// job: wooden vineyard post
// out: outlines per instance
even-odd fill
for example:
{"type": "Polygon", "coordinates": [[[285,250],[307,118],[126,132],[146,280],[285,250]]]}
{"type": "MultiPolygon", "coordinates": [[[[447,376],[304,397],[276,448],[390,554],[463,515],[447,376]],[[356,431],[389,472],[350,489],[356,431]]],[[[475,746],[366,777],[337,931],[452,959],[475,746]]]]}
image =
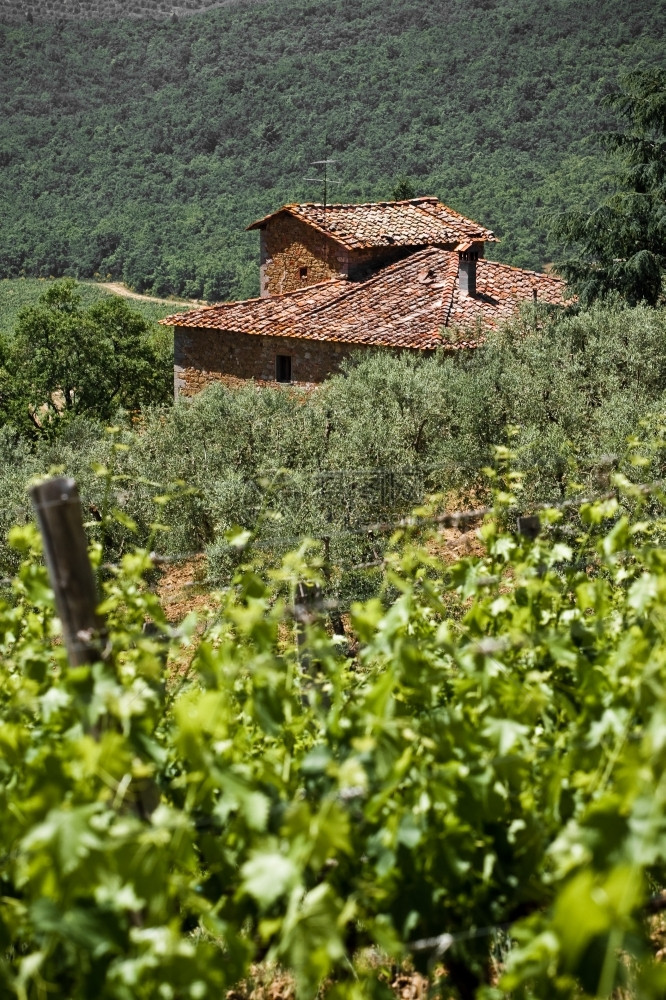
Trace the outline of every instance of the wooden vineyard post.
{"type": "Polygon", "coordinates": [[[526,515],[517,518],[517,533],[533,541],[539,536],[541,528],[539,515],[526,515]]]}
{"type": "Polygon", "coordinates": [[[101,658],[104,638],[104,623],[96,612],[98,600],[94,574],[89,560],[78,489],[72,478],[55,478],[35,486],[30,491],[44,545],[45,559],[51,584],[55,593],[56,609],[62,623],[64,641],[71,666],[89,664],[101,658]]]}
{"type": "Polygon", "coordinates": [[[298,582],[296,589],[294,608],[294,615],[297,631],[297,646],[300,664],[304,674],[312,676],[312,666],[311,657],[306,647],[306,626],[311,625],[315,619],[315,606],[319,596],[319,588],[304,582],[298,582]]]}

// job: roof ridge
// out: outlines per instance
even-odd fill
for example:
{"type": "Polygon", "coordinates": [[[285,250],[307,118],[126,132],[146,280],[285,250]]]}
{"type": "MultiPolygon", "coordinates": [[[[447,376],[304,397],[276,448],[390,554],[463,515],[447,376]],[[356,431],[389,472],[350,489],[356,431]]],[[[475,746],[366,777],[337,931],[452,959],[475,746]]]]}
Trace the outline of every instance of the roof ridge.
{"type": "MultiPolygon", "coordinates": [[[[452,276],[453,279],[451,283],[450,292],[447,306],[442,305],[442,314],[445,310],[444,320],[437,328],[438,332],[444,328],[448,327],[450,317],[455,296],[456,286],[456,282],[458,267],[452,276]]],[[[451,256],[453,259],[454,253],[457,257],[456,251],[450,251],[451,256]]],[[[455,263],[451,259],[450,264],[455,263]]]]}
{"type": "Polygon", "coordinates": [[[333,278],[328,278],[303,287],[273,294],[269,296],[257,296],[246,299],[215,303],[211,305],[202,306],[158,320],[158,324],[165,325],[174,325],[167,320],[181,316],[186,316],[191,313],[207,310],[219,310],[226,307],[231,307],[243,304],[257,302],[264,302],[277,299],[283,299],[289,296],[296,296],[326,285],[348,285],[348,280],[344,275],[333,278]]]}
{"type": "Polygon", "coordinates": [[[310,207],[331,209],[334,208],[355,208],[378,207],[386,207],[394,205],[419,205],[424,202],[439,204],[439,197],[431,195],[398,200],[383,200],[361,203],[357,202],[343,203],[304,202],[300,203],[290,203],[282,208],[297,207],[310,207]]]}
{"type": "Polygon", "coordinates": [[[507,270],[518,271],[523,274],[529,274],[540,278],[544,278],[561,283],[565,283],[565,279],[552,275],[542,271],[537,271],[532,269],[522,268],[515,265],[506,264],[506,263],[485,258],[480,258],[478,263],[489,264],[494,266],[501,267],[507,270]]]}

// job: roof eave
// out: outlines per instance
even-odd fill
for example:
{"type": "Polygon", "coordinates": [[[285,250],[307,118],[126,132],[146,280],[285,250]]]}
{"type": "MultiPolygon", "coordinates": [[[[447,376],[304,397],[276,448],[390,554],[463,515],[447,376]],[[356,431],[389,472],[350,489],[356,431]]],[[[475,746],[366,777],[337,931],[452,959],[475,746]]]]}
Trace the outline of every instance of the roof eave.
{"type": "Polygon", "coordinates": [[[284,213],[289,214],[303,224],[315,230],[319,233],[345,249],[350,250],[355,249],[355,247],[333,232],[314,221],[309,219],[304,219],[298,212],[293,210],[296,206],[288,205],[281,208],[281,209],[257,221],[246,227],[246,231],[265,228],[267,223],[284,213]]]}
{"type": "Polygon", "coordinates": [[[268,222],[285,212],[289,211],[291,206],[285,205],[279,209],[253,222],[247,226],[245,231],[250,231],[264,228],[268,222]]]}

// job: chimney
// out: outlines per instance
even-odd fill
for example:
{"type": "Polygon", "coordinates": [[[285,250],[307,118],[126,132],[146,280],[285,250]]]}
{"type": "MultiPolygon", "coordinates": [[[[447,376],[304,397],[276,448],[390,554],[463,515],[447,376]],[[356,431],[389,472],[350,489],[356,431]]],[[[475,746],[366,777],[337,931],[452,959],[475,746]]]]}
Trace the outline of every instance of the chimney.
{"type": "Polygon", "coordinates": [[[476,279],[477,261],[479,257],[478,251],[470,249],[459,253],[459,285],[460,291],[471,296],[476,296],[476,279]]]}

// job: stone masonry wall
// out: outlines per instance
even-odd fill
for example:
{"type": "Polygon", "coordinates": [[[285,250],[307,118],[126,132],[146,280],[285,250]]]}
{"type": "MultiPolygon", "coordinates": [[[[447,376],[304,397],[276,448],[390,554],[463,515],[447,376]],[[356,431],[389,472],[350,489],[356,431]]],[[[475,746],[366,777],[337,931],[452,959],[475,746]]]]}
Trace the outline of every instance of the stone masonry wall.
{"type": "Polygon", "coordinates": [[[347,251],[334,241],[286,212],[269,222],[261,232],[261,293],[263,297],[294,290],[347,273],[347,251]],[[301,268],[307,268],[307,276],[301,277],[301,268]]]}
{"type": "Polygon", "coordinates": [[[276,385],[276,355],[287,355],[291,357],[292,373],[292,384],[309,386],[320,383],[329,375],[338,370],[343,359],[354,352],[373,350],[368,347],[302,339],[254,335],[235,332],[176,327],[174,343],[174,383],[175,395],[194,395],[213,382],[220,382],[230,385],[238,385],[250,379],[261,385],[276,385]]]}
{"type": "Polygon", "coordinates": [[[420,248],[384,246],[349,251],[311,226],[284,212],[270,221],[260,232],[260,284],[262,297],[295,290],[325,280],[343,275],[355,279],[367,278],[378,266],[384,266],[420,248]],[[307,274],[301,275],[302,268],[307,268],[307,274]]]}

